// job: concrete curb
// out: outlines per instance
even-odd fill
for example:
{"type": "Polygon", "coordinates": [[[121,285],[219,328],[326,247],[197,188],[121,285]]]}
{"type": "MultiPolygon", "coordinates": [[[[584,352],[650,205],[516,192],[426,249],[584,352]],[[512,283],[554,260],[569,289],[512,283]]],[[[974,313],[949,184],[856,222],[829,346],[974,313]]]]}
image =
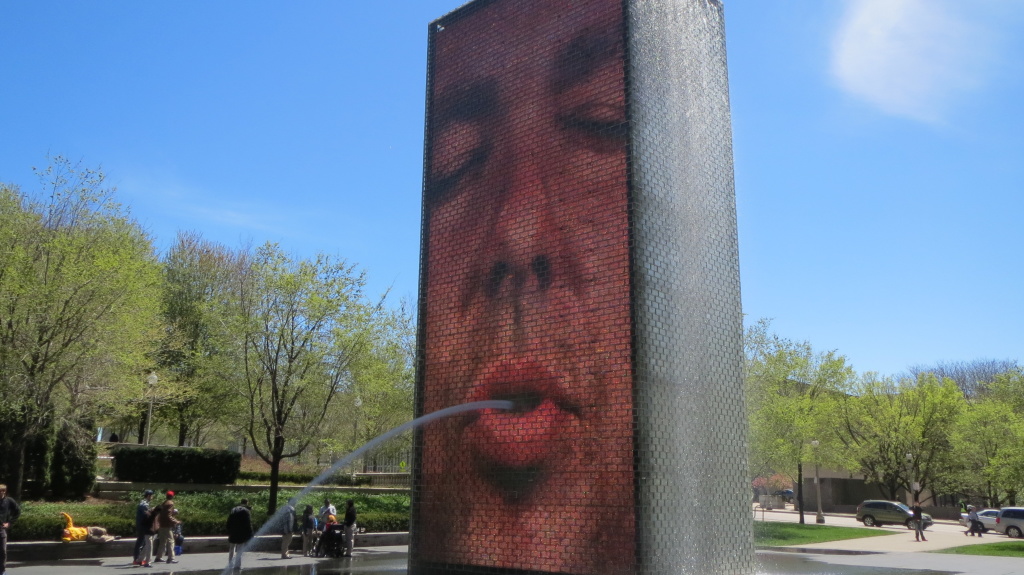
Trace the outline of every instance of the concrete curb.
{"type": "MultiPolygon", "coordinates": [[[[127,537],[100,544],[84,542],[74,542],[70,543],[43,541],[9,542],[7,548],[8,560],[21,562],[30,561],[80,559],[104,557],[131,557],[136,539],[127,537]]],[[[409,545],[409,532],[394,532],[392,533],[367,533],[357,534],[354,543],[355,547],[377,547],[409,545]]],[[[209,553],[226,553],[228,549],[227,537],[186,537],[183,546],[183,554],[209,553]]],[[[280,549],[280,535],[271,535],[258,537],[254,551],[276,551],[280,549]]],[[[292,549],[301,549],[301,536],[296,536],[292,542],[292,549]]]]}

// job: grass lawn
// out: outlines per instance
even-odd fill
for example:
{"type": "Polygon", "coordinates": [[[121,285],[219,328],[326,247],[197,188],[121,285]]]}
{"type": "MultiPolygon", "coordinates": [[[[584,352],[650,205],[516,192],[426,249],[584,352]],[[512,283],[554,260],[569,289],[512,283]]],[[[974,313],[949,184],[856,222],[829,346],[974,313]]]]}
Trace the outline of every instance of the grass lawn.
{"type": "Polygon", "coordinates": [[[992,543],[972,545],[946,549],[935,552],[942,553],[967,555],[996,556],[1024,558],[1024,541],[1012,540],[992,543]]]}
{"type": "Polygon", "coordinates": [[[891,532],[848,527],[827,526],[823,525],[754,521],[754,528],[755,544],[759,546],[783,546],[824,542],[877,536],[890,535],[891,532]]]}

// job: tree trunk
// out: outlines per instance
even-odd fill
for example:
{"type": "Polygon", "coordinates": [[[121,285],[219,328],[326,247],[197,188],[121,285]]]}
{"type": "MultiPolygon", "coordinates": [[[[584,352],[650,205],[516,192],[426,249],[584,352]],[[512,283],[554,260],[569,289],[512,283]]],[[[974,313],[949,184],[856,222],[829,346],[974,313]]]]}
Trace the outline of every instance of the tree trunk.
{"type": "Polygon", "coordinates": [[[183,410],[179,409],[178,412],[179,421],[178,430],[178,441],[177,445],[180,447],[184,447],[187,441],[188,427],[186,415],[183,410]]]}
{"type": "Polygon", "coordinates": [[[284,438],[279,435],[274,438],[273,450],[271,454],[270,484],[270,488],[268,508],[268,516],[272,516],[276,511],[277,507],[278,489],[280,469],[280,465],[284,448],[284,438]]]}
{"type": "Polygon", "coordinates": [[[26,453],[27,445],[28,441],[24,434],[20,434],[20,439],[19,444],[16,449],[17,453],[17,459],[13,471],[13,477],[12,484],[10,488],[12,497],[17,500],[22,498],[22,494],[24,482],[26,453]]]}
{"type": "Polygon", "coordinates": [[[143,409],[141,414],[138,432],[138,439],[137,443],[142,446],[145,442],[146,428],[148,420],[148,409],[143,409]]]}

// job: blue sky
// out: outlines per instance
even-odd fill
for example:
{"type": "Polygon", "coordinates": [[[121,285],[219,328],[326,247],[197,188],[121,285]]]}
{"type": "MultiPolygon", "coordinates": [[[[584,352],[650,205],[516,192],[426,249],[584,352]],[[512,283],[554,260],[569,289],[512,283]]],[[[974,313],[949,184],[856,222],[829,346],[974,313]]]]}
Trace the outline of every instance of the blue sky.
{"type": "MultiPolygon", "coordinates": [[[[766,316],[779,335],[845,354],[857,370],[896,374],[912,365],[983,358],[1024,360],[1022,349],[1024,259],[1019,222],[1024,214],[1024,72],[1024,3],[1001,0],[726,0],[744,313],[750,322],[766,316]]],[[[192,230],[233,247],[272,240],[298,255],[338,254],[368,271],[372,293],[393,286],[394,297],[414,301],[417,290],[427,23],[462,4],[461,0],[141,2],[109,1],[0,1],[0,181],[37,189],[30,167],[45,165],[48,153],[103,168],[121,200],[164,249],[178,230],[192,230]]]]}

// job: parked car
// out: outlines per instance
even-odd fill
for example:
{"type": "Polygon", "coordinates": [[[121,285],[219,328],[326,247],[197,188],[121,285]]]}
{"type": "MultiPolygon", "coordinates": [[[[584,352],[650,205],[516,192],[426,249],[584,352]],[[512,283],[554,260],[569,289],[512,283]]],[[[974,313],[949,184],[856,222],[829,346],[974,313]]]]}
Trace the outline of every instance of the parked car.
{"type": "MultiPolygon", "coordinates": [[[[856,519],[863,522],[865,526],[881,526],[887,524],[903,524],[909,529],[913,529],[913,513],[907,505],[899,502],[880,500],[867,500],[858,505],[856,512],[856,519]]],[[[927,529],[934,523],[930,514],[922,513],[923,528],[927,529]]]]}
{"type": "Polygon", "coordinates": [[[775,492],[771,495],[781,497],[787,502],[792,503],[794,499],[795,495],[793,489],[776,490],[775,492]]]}
{"type": "MultiPolygon", "coordinates": [[[[999,509],[988,509],[978,512],[979,519],[982,523],[983,527],[983,533],[987,532],[990,530],[995,530],[997,517],[999,513],[999,509]]],[[[959,523],[966,528],[970,528],[970,521],[966,518],[969,516],[965,513],[961,513],[959,523]]]]}
{"type": "Polygon", "coordinates": [[[1024,533],[1024,507],[1005,507],[1000,510],[995,523],[994,530],[1013,538],[1020,538],[1024,533]]]}

